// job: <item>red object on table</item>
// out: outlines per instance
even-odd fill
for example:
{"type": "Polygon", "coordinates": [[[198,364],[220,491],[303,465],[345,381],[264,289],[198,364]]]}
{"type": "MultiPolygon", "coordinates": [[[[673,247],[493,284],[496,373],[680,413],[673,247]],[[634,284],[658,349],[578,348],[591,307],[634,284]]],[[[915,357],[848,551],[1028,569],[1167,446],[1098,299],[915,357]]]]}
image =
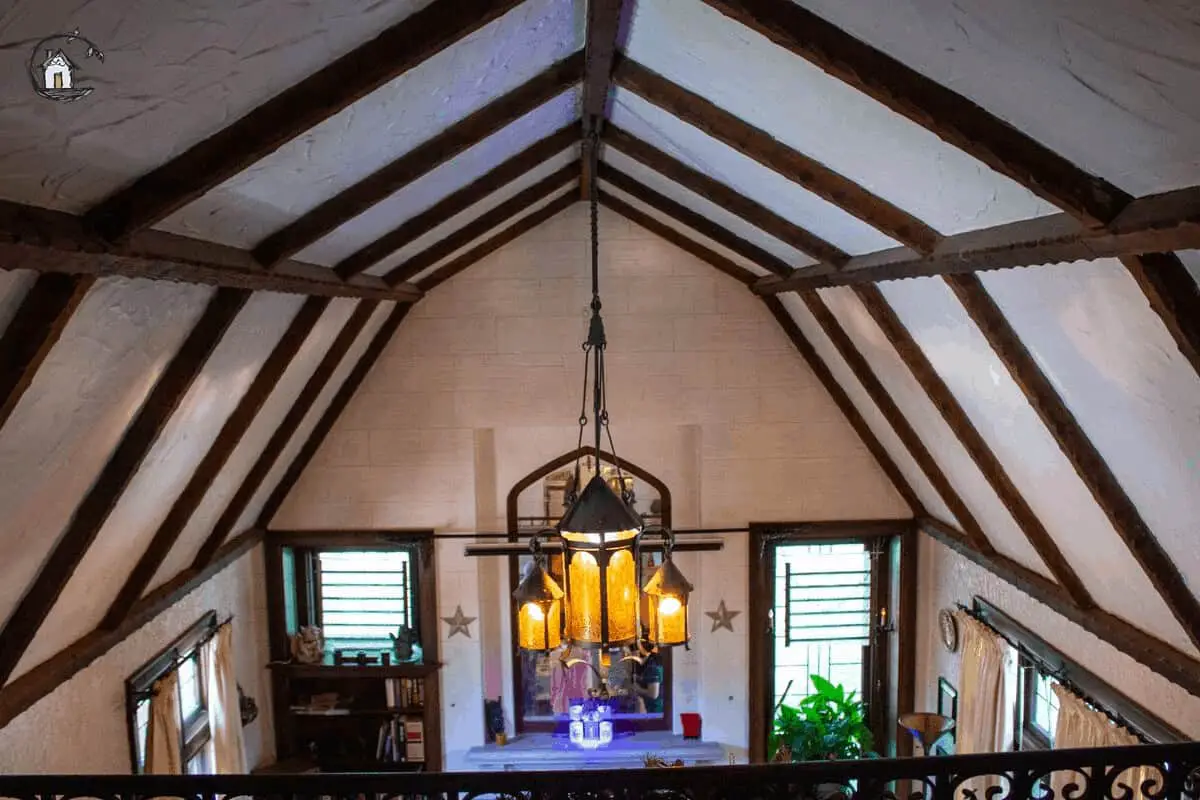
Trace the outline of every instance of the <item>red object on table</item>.
{"type": "Polygon", "coordinates": [[[680,714],[681,723],[683,731],[683,737],[686,739],[694,739],[699,740],[701,736],[702,723],[700,715],[697,713],[686,712],[680,714]]]}

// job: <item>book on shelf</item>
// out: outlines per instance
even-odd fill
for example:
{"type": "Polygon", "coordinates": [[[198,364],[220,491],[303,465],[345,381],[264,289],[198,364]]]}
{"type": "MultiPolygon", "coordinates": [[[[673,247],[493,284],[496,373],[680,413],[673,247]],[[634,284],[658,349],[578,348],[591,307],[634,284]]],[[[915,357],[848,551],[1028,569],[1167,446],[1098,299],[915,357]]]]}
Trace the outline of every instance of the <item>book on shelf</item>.
{"type": "Polygon", "coordinates": [[[422,708],[424,704],[424,683],[423,679],[407,678],[392,678],[385,681],[385,697],[388,709],[405,709],[422,708]]]}
{"type": "Polygon", "coordinates": [[[403,722],[405,746],[405,760],[412,762],[423,762],[425,758],[424,741],[423,720],[419,719],[407,719],[403,722]]]}

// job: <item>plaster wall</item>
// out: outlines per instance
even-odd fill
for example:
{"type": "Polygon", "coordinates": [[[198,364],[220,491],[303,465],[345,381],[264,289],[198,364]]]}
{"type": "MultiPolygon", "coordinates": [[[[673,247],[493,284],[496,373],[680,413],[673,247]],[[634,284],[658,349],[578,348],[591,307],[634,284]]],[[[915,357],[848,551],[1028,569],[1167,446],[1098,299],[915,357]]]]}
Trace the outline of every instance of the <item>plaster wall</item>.
{"type": "MultiPolygon", "coordinates": [[[[414,308],[272,523],[275,528],[431,527],[439,531],[502,531],[504,498],[515,480],[575,445],[588,291],[586,206],[578,204],[434,290],[414,308]]],[[[744,287],[603,208],[601,212],[602,293],[609,344],[610,411],[618,453],[663,478],[673,490],[676,526],[739,526],[754,521],[907,517],[908,510],[768,312],[744,287]]],[[[732,534],[723,553],[692,556],[685,565],[698,589],[692,623],[697,635],[693,654],[680,654],[674,689],[675,712],[697,710],[704,715],[706,735],[740,751],[747,745],[745,616],[735,619],[735,632],[712,633],[704,612],[723,599],[731,609],[746,611],[746,540],[732,534]]],[[[499,625],[473,623],[473,637],[443,638],[443,718],[449,766],[460,764],[463,752],[483,739],[481,690],[485,672],[511,678],[504,614],[499,625]],[[500,631],[501,639],[477,640],[483,630],[500,631]]],[[[482,560],[464,558],[460,540],[438,544],[439,616],[450,616],[460,604],[466,616],[481,617],[484,604],[507,608],[508,582],[487,573],[482,560]]]]}
{"type": "Polygon", "coordinates": [[[216,610],[221,621],[233,614],[236,675],[246,694],[258,700],[259,718],[243,729],[248,763],[252,767],[274,760],[274,747],[269,678],[264,665],[268,662],[266,604],[262,550],[257,547],[139,629],[0,730],[0,774],[127,774],[132,770],[125,695],[125,680],[210,610],[216,610]]]}
{"type": "Polygon", "coordinates": [[[918,597],[916,687],[916,710],[936,711],[937,680],[940,675],[957,688],[961,688],[960,674],[961,652],[952,654],[942,646],[938,630],[937,613],[942,608],[953,608],[956,603],[970,604],[974,596],[978,595],[1003,610],[1039,636],[1132,699],[1187,735],[1200,739],[1200,699],[1127,656],[983,568],[964,558],[930,537],[921,535],[919,547],[918,585],[923,588],[918,597]]]}
{"type": "Polygon", "coordinates": [[[330,303],[288,366],[237,446],[216,478],[149,586],[147,592],[168,581],[190,565],[213,526],[237,491],[315,369],[359,301],[349,298],[337,298],[330,303]]]}
{"type": "Polygon", "coordinates": [[[38,274],[29,270],[13,270],[0,272],[0,330],[4,330],[9,324],[19,308],[22,301],[36,280],[38,274]]]}
{"type": "Polygon", "coordinates": [[[7,618],[30,585],[73,514],[146,397],[203,310],[213,291],[210,287],[108,277],[97,282],[86,295],[0,433],[0,517],[5,521],[0,533],[0,550],[7,554],[0,562],[0,618],[7,618]]]}
{"type": "Polygon", "coordinates": [[[17,669],[18,673],[34,666],[95,628],[126,581],[132,569],[211,445],[302,303],[303,297],[263,292],[253,295],[229,328],[158,437],[69,581],[17,669]]]}

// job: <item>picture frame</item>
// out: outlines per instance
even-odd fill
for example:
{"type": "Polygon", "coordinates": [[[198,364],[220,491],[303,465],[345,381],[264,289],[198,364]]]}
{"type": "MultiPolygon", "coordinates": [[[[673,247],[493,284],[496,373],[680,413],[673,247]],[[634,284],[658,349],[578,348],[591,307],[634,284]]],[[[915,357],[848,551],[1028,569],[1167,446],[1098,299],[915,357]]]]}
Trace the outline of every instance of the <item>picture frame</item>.
{"type": "MultiPolygon", "coordinates": [[[[943,677],[939,676],[938,680],[937,703],[937,713],[952,719],[957,723],[958,703],[958,694],[956,688],[943,677]]],[[[956,727],[941,737],[930,755],[953,755],[955,751],[956,737],[956,727]]]]}

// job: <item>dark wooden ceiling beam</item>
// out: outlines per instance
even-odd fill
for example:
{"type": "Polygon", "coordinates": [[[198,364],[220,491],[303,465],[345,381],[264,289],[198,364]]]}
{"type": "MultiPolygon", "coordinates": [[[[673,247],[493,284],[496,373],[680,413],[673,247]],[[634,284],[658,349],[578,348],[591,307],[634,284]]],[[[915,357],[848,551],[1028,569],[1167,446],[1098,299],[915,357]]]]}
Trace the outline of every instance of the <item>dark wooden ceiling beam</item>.
{"type": "Polygon", "coordinates": [[[973,546],[989,556],[995,551],[982,528],[899,408],[894,400],[836,318],[816,292],[806,291],[799,294],[817,322],[904,446],[966,532],[973,546]]]}
{"type": "Polygon", "coordinates": [[[384,276],[384,281],[390,284],[407,281],[497,227],[507,222],[536,203],[548,197],[566,185],[578,181],[579,168],[577,163],[572,163],[526,188],[394,268],[384,276]]]}
{"type": "Polygon", "coordinates": [[[519,5],[522,0],[438,0],[413,14],[258,107],[238,120],[106,199],[87,214],[88,224],[113,242],[151,226],[335,114],[519,5]]]}
{"type": "Polygon", "coordinates": [[[563,127],[540,140],[464,187],[456,191],[339,262],[334,269],[344,279],[359,273],[436,228],[440,225],[579,141],[581,125],[577,122],[563,127]]]}
{"type": "Polygon", "coordinates": [[[954,275],[944,279],[990,344],[1075,470],[1191,641],[1200,647],[1200,603],[1188,588],[1179,571],[1158,541],[1100,454],[978,278],[972,275],[954,275]]]}
{"type": "Polygon", "coordinates": [[[774,293],[907,278],[970,273],[980,271],[1049,264],[1200,248],[1200,186],[1135,199],[1107,227],[1087,229],[1067,213],[1026,220],[945,237],[932,253],[923,256],[907,248],[896,248],[854,257],[837,274],[816,274],[807,270],[786,279],[764,279],[756,291],[774,293]]]}
{"type": "Polygon", "coordinates": [[[623,46],[628,30],[628,25],[622,25],[623,9],[632,9],[633,0],[625,3],[621,0],[588,0],[584,71],[582,91],[582,105],[584,136],[581,164],[581,199],[589,200],[598,154],[593,153],[592,135],[599,135],[605,122],[616,52],[623,46]]]}
{"type": "Polygon", "coordinates": [[[599,194],[599,203],[688,253],[704,261],[721,272],[748,286],[754,283],[759,276],[731,259],[719,254],[695,240],[611,194],[602,190],[599,194]]]}
{"type": "Polygon", "coordinates": [[[577,194],[568,191],[542,208],[519,219],[511,225],[470,250],[454,258],[417,282],[423,291],[427,292],[473,265],[486,256],[553,217],[562,211],[578,202],[577,194]]]}
{"type": "Polygon", "coordinates": [[[4,425],[31,384],[38,370],[58,340],[79,305],[95,281],[90,276],[76,276],[54,273],[46,273],[38,276],[0,338],[0,429],[4,425]]]}
{"type": "Polygon", "coordinates": [[[336,297],[340,296],[412,302],[420,297],[420,291],[410,286],[388,287],[381,279],[361,276],[345,282],[329,269],[312,264],[289,261],[268,273],[244,250],[151,229],[134,235],[125,244],[113,245],[88,230],[79,216],[0,200],[0,269],[28,269],[43,273],[60,273],[99,277],[109,275],[211,285],[233,288],[336,297]]]}
{"type": "Polygon", "coordinates": [[[945,524],[927,517],[918,519],[918,529],[956,552],[1011,584],[1034,599],[1130,657],[1193,694],[1200,696],[1200,662],[1168,644],[1154,637],[1117,616],[1098,608],[1085,609],[1074,605],[1063,588],[1041,575],[998,553],[984,556],[971,547],[962,533],[945,524]]]}
{"type": "Polygon", "coordinates": [[[838,407],[861,441],[873,457],[898,493],[909,506],[915,517],[926,514],[925,508],[896,464],[870,428],[867,422],[803,333],[788,310],[777,297],[768,296],[761,298],[788,338],[838,407]]]}
{"type": "Polygon", "coordinates": [[[363,300],[359,302],[278,426],[232,499],[228,503],[199,550],[191,566],[195,570],[203,570],[215,556],[254,497],[291,439],[378,306],[378,301],[363,300]]]}
{"type": "Polygon", "coordinates": [[[851,259],[848,253],[698,170],[688,166],[650,144],[611,124],[606,124],[602,139],[605,145],[613,147],[625,155],[743,219],[747,222],[822,263],[839,268],[851,259]]]}
{"type": "Polygon", "coordinates": [[[0,686],[9,678],[137,471],[232,322],[252,294],[246,290],[218,289],[194,327],[153,387],[89,490],[75,509],[62,534],[0,633],[0,686]]]}
{"type": "Polygon", "coordinates": [[[785,276],[791,273],[793,268],[781,258],[738,236],[704,216],[661,194],[608,164],[602,163],[598,172],[600,179],[641,202],[668,216],[762,268],[776,275],[785,276]]]}
{"type": "Polygon", "coordinates": [[[1175,341],[1177,346],[1196,372],[1200,376],[1200,288],[1176,254],[1159,252],[1123,257],[1122,261],[1145,295],[1151,308],[1160,318],[1175,341]]]}
{"type": "Polygon", "coordinates": [[[330,303],[328,298],[313,297],[306,300],[260,369],[258,373],[200,462],[183,490],[177,497],[101,622],[101,629],[117,629],[134,607],[187,526],[198,507],[284,373],[330,303]]]}
{"type": "Polygon", "coordinates": [[[877,287],[862,285],[854,287],[859,300],[890,342],[956,437],[1007,509],[1031,545],[1075,604],[1083,608],[1095,606],[1094,600],[1047,530],[1011,479],[998,458],[984,439],[918,344],[877,287]]]}
{"type": "Polygon", "coordinates": [[[763,130],[756,128],[700,96],[681,87],[625,57],[619,57],[613,77],[617,84],[830,202],[845,211],[920,253],[933,252],[941,238],[939,233],[918,219],[827,167],[782,143],[763,130]]]}
{"type": "Polygon", "coordinates": [[[329,405],[277,485],[272,491],[258,519],[257,527],[265,530],[346,408],[358,389],[394,336],[400,325],[411,309],[412,305],[397,305],[374,335],[367,347],[332,399],[329,405]]]}
{"type": "Polygon", "coordinates": [[[876,100],[1079,219],[1095,225],[1110,222],[1132,198],[1114,185],[1085,171],[971,101],[847,33],[796,3],[773,0],[705,0],[709,5],[876,100]]]}
{"type": "Polygon", "coordinates": [[[429,172],[562,93],[581,80],[583,65],[583,52],[577,52],[548,68],[522,85],[494,100],[353,185],[345,189],[266,238],[253,249],[254,258],[263,266],[272,267],[282,260],[290,257],[429,172]]]}

